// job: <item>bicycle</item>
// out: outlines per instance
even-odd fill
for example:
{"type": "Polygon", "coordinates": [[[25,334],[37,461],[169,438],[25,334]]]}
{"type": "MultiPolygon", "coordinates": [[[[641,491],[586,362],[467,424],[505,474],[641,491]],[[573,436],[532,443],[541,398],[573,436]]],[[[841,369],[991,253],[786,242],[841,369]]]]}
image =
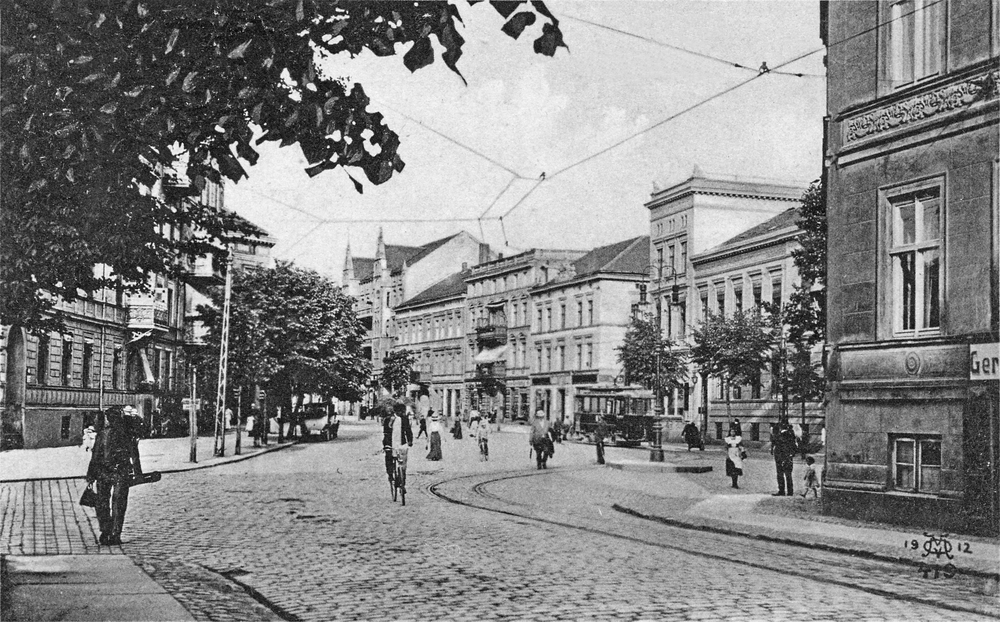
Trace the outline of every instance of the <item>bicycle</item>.
{"type": "Polygon", "coordinates": [[[391,474],[389,476],[390,493],[393,501],[400,500],[402,505],[405,506],[405,499],[406,491],[405,487],[406,477],[406,457],[407,453],[406,448],[394,449],[387,447],[383,451],[392,452],[393,465],[391,474]]]}

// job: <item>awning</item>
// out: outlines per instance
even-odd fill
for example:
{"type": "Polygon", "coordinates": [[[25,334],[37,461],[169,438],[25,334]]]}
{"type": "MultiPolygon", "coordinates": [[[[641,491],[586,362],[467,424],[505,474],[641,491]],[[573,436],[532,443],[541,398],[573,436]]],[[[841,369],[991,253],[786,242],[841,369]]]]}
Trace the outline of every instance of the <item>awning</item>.
{"type": "Polygon", "coordinates": [[[474,356],[474,363],[479,364],[492,363],[505,358],[506,351],[508,346],[505,345],[494,348],[484,350],[474,356]]]}
{"type": "Polygon", "coordinates": [[[139,354],[145,378],[145,382],[150,383],[155,383],[155,378],[150,365],[145,349],[139,349],[139,354]]]}

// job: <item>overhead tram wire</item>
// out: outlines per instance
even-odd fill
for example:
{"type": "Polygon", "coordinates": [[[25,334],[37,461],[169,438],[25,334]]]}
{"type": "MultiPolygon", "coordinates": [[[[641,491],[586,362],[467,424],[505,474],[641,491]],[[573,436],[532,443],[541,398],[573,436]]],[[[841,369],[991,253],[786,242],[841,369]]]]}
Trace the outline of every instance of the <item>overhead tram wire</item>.
{"type": "MultiPolygon", "coordinates": [[[[570,21],[574,21],[636,39],[655,45],[715,62],[734,68],[755,73],[760,73],[760,68],[751,67],[740,63],[680,46],[611,26],[563,13],[559,16],[570,21]]],[[[825,77],[824,75],[770,70],[770,73],[799,77],[825,77]]]]}

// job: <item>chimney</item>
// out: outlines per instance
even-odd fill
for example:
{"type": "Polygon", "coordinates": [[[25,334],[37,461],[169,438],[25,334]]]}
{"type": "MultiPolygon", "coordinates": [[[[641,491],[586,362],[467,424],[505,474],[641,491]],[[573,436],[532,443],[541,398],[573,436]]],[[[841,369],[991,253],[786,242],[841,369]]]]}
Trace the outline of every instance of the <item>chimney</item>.
{"type": "Polygon", "coordinates": [[[479,243],[479,254],[478,263],[485,263],[490,261],[490,248],[489,244],[485,243],[479,243]]]}
{"type": "Polygon", "coordinates": [[[461,267],[462,271],[466,271],[468,268],[468,262],[462,262],[462,266],[461,267]]]}

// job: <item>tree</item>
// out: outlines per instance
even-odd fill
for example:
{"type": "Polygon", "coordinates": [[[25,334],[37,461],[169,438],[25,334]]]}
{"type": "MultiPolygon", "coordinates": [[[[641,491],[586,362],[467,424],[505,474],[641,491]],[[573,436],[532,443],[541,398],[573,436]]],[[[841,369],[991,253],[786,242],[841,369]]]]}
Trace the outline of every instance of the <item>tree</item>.
{"type": "Polygon", "coordinates": [[[674,343],[663,335],[654,317],[649,314],[641,316],[634,316],[627,330],[622,344],[616,348],[619,363],[623,366],[626,384],[637,383],[649,389],[661,388],[665,386],[679,386],[688,377],[685,354],[674,349],[674,343]]]}
{"type": "Polygon", "coordinates": [[[703,379],[703,393],[706,412],[705,417],[706,424],[708,419],[708,400],[707,381],[710,376],[718,378],[723,386],[728,419],[732,420],[731,403],[731,386],[736,385],[759,385],[761,374],[770,364],[773,341],[773,328],[769,318],[756,308],[744,311],[736,312],[729,316],[710,314],[694,332],[694,345],[691,351],[692,361],[696,364],[703,379]]]}
{"type": "MultiPolygon", "coordinates": [[[[309,176],[340,166],[362,171],[371,184],[381,184],[403,169],[397,134],[384,124],[359,83],[323,74],[321,59],[345,53],[354,56],[366,49],[381,57],[403,53],[403,64],[413,72],[434,62],[434,40],[446,65],[456,73],[464,42],[456,27],[461,15],[451,3],[312,0],[271,0],[249,4],[244,0],[125,0],[117,3],[104,0],[14,0],[4,4],[0,21],[0,176],[4,184],[0,209],[0,322],[34,328],[53,325],[54,297],[72,299],[108,287],[142,290],[149,274],[175,272],[181,256],[202,253],[232,228],[218,208],[191,202],[169,203],[153,188],[177,170],[200,191],[208,181],[240,180],[259,157],[252,143],[298,144],[309,163],[309,176]],[[167,227],[205,232],[206,238],[162,235],[167,227]],[[110,277],[95,275],[94,265],[111,265],[110,277]]],[[[515,39],[536,22],[542,22],[533,50],[551,56],[563,43],[557,20],[541,2],[499,2],[491,4],[507,21],[501,30],[515,39]]],[[[360,193],[362,184],[350,176],[360,193]]]]}
{"type": "Polygon", "coordinates": [[[392,350],[383,358],[383,368],[381,374],[381,383],[393,396],[399,396],[403,394],[411,380],[415,359],[413,353],[408,349],[392,350]]]}
{"type": "MultiPolygon", "coordinates": [[[[351,298],[345,295],[335,283],[315,272],[279,261],[274,269],[254,268],[233,272],[230,322],[229,371],[230,386],[234,389],[263,385],[276,402],[291,411],[294,399],[309,393],[351,401],[360,399],[370,368],[362,352],[365,331],[354,312],[351,298]]],[[[214,307],[203,306],[198,309],[209,330],[207,354],[202,360],[208,369],[202,375],[212,379],[213,365],[217,365],[221,325],[222,291],[213,291],[214,307]]]]}

